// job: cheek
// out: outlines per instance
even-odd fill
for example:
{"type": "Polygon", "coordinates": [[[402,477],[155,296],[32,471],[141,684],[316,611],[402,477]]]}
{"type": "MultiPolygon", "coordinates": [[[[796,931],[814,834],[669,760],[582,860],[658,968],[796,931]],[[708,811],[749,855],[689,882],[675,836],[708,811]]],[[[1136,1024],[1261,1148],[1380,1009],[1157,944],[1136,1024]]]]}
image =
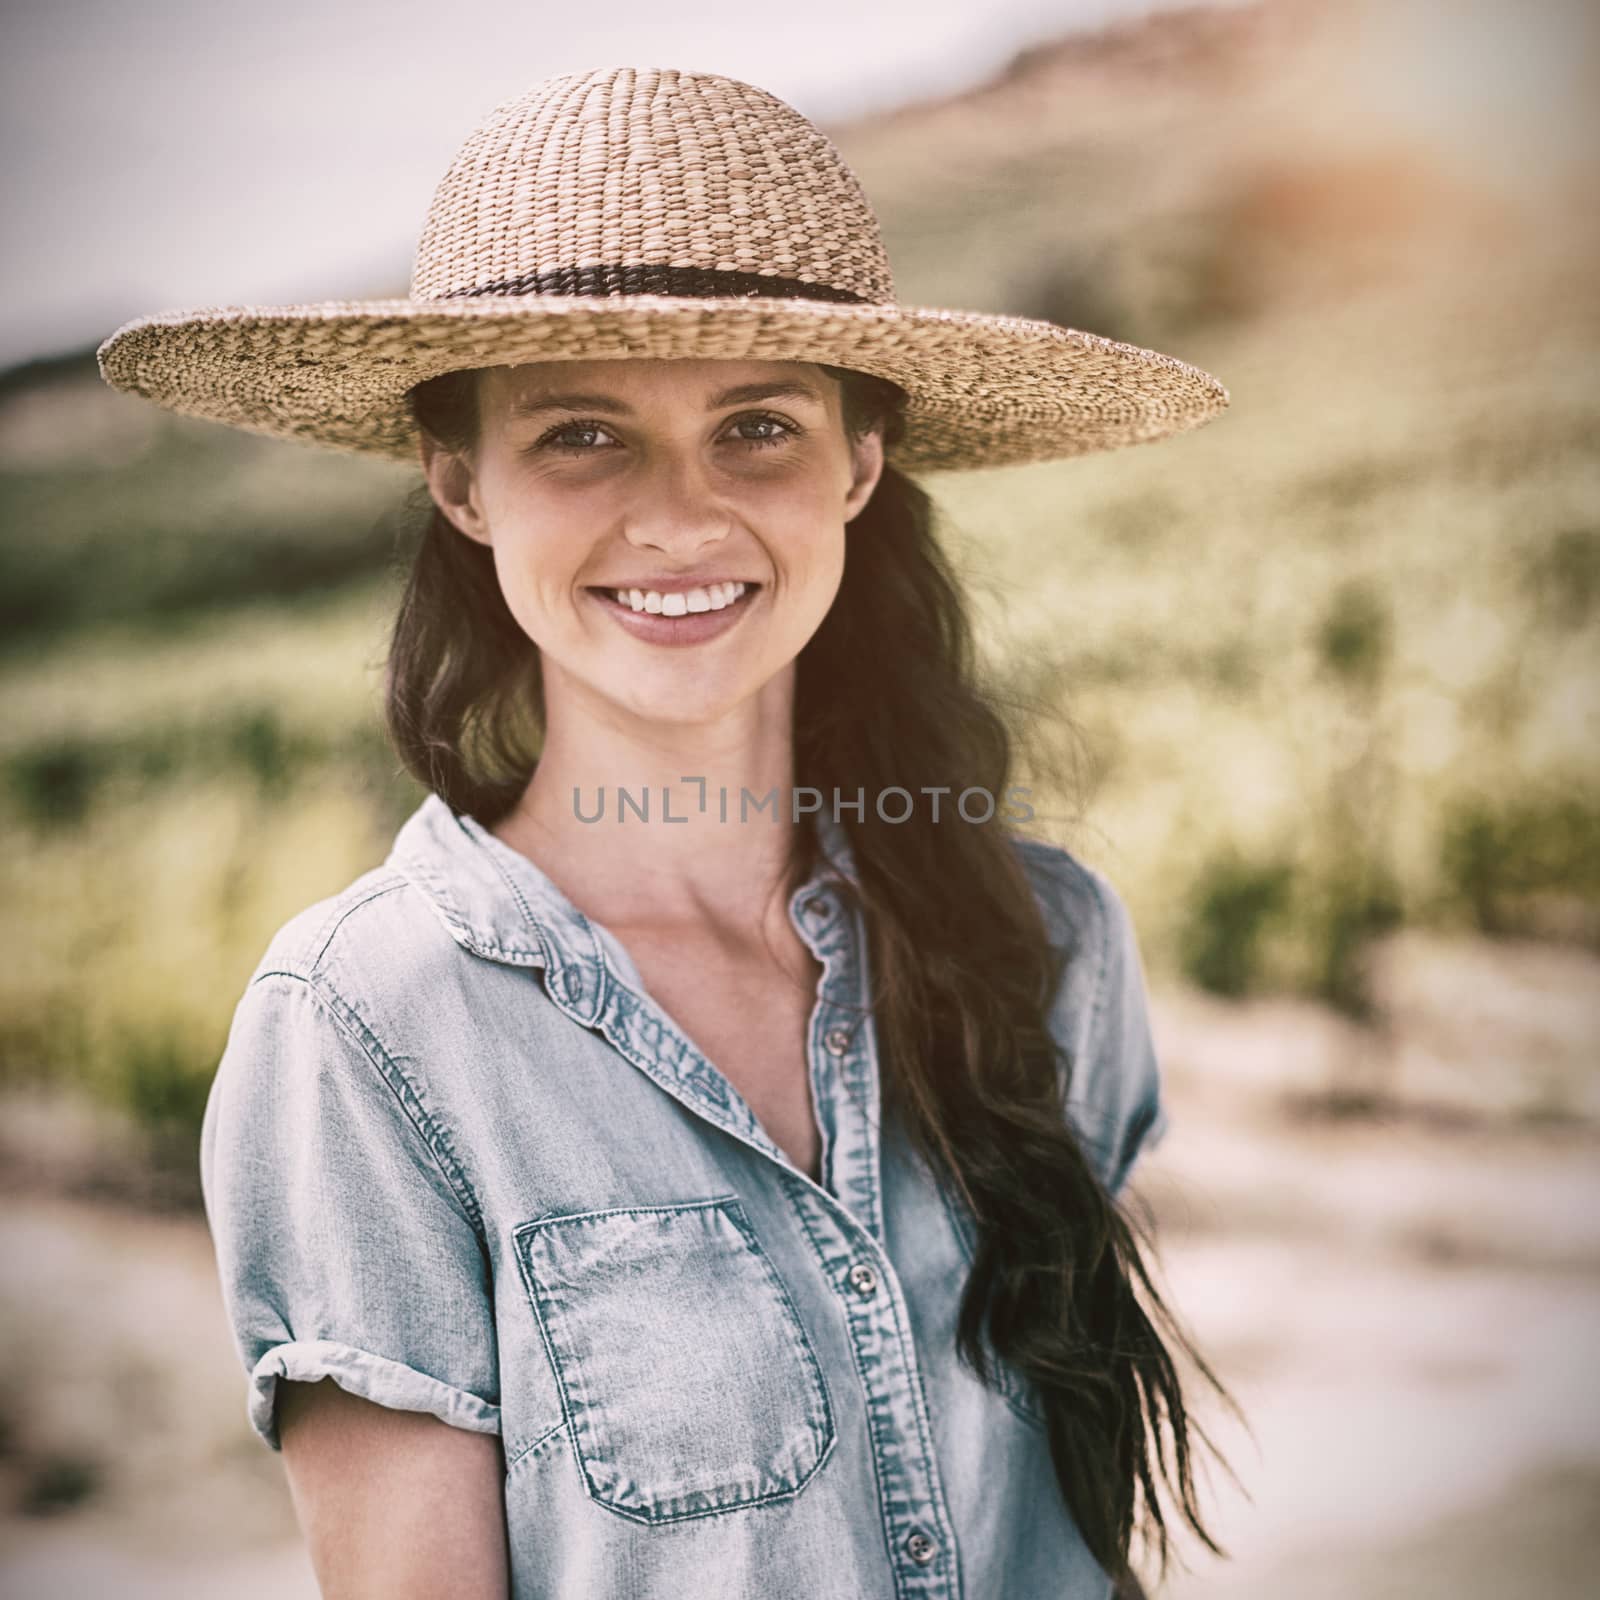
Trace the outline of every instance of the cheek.
{"type": "Polygon", "coordinates": [[[546,642],[556,630],[571,623],[578,581],[589,546],[549,520],[532,520],[525,514],[512,524],[499,523],[493,545],[495,567],[500,588],[508,608],[526,632],[538,642],[546,642]]]}
{"type": "Polygon", "coordinates": [[[580,565],[593,541],[585,532],[594,526],[592,519],[579,514],[573,507],[514,476],[494,486],[497,492],[485,499],[485,513],[492,528],[498,566],[506,578],[515,580],[520,587],[543,589],[558,585],[580,565]]]}
{"type": "Polygon", "coordinates": [[[809,517],[800,516],[787,519],[776,552],[782,576],[795,586],[836,587],[843,570],[845,555],[845,529],[831,509],[818,506],[809,517]]]}
{"type": "Polygon", "coordinates": [[[845,531],[840,505],[816,472],[789,476],[785,482],[762,486],[740,497],[739,513],[746,526],[755,531],[769,550],[780,571],[793,582],[808,581],[843,568],[845,531]]]}

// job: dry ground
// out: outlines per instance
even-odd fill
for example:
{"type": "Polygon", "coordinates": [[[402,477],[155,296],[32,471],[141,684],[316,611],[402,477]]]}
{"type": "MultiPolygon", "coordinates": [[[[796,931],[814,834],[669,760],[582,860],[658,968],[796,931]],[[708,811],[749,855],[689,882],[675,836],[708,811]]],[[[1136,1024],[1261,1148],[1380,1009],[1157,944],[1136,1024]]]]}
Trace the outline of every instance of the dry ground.
{"type": "MultiPolygon", "coordinates": [[[[1579,1004],[1564,1041],[1548,1039],[1548,1006],[1460,1048],[1455,1085],[1423,1048],[1424,1017],[1374,1055],[1376,1041],[1303,1003],[1220,1004],[1187,990],[1157,989],[1153,1003],[1174,1128],[1140,1165],[1137,1188],[1158,1228],[1161,1282],[1251,1422],[1249,1436],[1195,1384],[1196,1412],[1230,1460],[1243,1488],[1206,1461],[1202,1501],[1231,1560],[1212,1560],[1189,1539],[1160,1596],[1353,1600],[1586,1596],[1600,1549],[1600,1401],[1589,1371],[1600,1319],[1600,1133],[1589,1118],[1539,1119],[1473,1105],[1473,1090],[1492,1075],[1473,1051],[1583,1071],[1586,1013],[1579,1004]],[[1325,1110],[1336,1075],[1362,1071],[1392,1091],[1385,1114],[1331,1115],[1325,1110]]],[[[17,1103],[4,1123],[9,1189],[0,1238],[7,1287],[0,1324],[7,1353],[3,1460],[8,1500],[0,1565],[3,1600],[78,1597],[315,1596],[277,1460],[256,1443],[243,1422],[243,1387],[222,1317],[203,1220],[119,1204],[115,1138],[59,1106],[17,1103]],[[90,1474],[75,1507],[24,1514],[17,1508],[52,1459],[90,1474]]]]}

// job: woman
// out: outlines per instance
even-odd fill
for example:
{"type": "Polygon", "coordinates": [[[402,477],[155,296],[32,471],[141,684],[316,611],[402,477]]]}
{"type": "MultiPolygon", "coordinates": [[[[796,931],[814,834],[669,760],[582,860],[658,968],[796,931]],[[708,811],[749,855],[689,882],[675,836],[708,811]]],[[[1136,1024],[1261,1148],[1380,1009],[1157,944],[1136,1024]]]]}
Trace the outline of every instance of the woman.
{"type": "Polygon", "coordinates": [[[110,382],[231,425],[420,461],[427,518],[391,641],[386,712],[397,751],[429,792],[380,866],[278,930],[239,1004],[205,1115],[201,1169],[229,1317],[250,1378],[251,1423],[283,1456],[320,1580],[330,1596],[1103,1596],[1138,1592],[1128,1560],[1136,1525],[1168,1555],[1157,1475],[1201,1537],[1178,1373],[1135,1288],[1214,1383],[1151,1289],[1119,1197],[1138,1152],[1165,1128],[1135,935],[1113,886],[1061,848],[1024,838],[1005,721],[977,684],[966,608],[910,469],[1003,464],[1152,439],[1203,423],[1227,402],[1217,381],[1170,358],[1035,321],[896,306],[872,210],[828,140],[763,90],[709,74],[620,68],[548,80],[490,115],[446,173],[422,233],[410,300],[175,313],[126,325],[100,352],[110,382]]]}

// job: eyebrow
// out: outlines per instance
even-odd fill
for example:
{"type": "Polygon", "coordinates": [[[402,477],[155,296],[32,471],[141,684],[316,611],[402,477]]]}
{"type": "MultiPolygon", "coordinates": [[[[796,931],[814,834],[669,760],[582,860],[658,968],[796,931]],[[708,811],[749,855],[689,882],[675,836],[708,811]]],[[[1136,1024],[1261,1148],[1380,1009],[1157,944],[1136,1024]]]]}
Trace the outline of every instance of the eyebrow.
{"type": "MultiPolygon", "coordinates": [[[[605,411],[622,415],[632,415],[633,408],[616,397],[593,391],[561,391],[516,398],[509,403],[509,414],[514,418],[528,417],[550,410],[583,411],[605,411]]],[[[815,387],[798,380],[781,380],[776,382],[754,382],[726,389],[711,397],[707,409],[713,410],[736,404],[781,398],[807,400],[822,406],[824,398],[815,387]]]]}

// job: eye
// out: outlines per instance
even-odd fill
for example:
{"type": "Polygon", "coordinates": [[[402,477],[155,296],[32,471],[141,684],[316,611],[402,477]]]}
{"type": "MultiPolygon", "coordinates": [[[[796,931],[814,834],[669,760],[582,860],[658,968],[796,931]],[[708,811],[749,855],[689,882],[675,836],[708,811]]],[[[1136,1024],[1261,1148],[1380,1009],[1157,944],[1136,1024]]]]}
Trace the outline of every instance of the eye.
{"type": "Polygon", "coordinates": [[[788,420],[769,413],[753,413],[736,418],[732,427],[739,429],[762,427],[778,430],[756,437],[745,436],[738,441],[757,448],[779,445],[799,436],[802,430],[788,420]]]}
{"type": "Polygon", "coordinates": [[[535,443],[535,449],[552,448],[560,452],[572,454],[596,453],[585,444],[566,442],[568,436],[604,434],[606,430],[597,421],[575,420],[559,424],[546,431],[535,443]]]}
{"type": "MultiPolygon", "coordinates": [[[[757,449],[781,445],[801,435],[803,430],[788,419],[769,413],[748,413],[735,418],[731,425],[735,432],[735,442],[757,449]],[[743,430],[768,430],[754,436],[743,430]]],[[[600,453],[593,445],[594,435],[611,436],[601,423],[590,419],[574,419],[555,425],[538,438],[533,447],[535,451],[547,449],[571,455],[600,453]]]]}

